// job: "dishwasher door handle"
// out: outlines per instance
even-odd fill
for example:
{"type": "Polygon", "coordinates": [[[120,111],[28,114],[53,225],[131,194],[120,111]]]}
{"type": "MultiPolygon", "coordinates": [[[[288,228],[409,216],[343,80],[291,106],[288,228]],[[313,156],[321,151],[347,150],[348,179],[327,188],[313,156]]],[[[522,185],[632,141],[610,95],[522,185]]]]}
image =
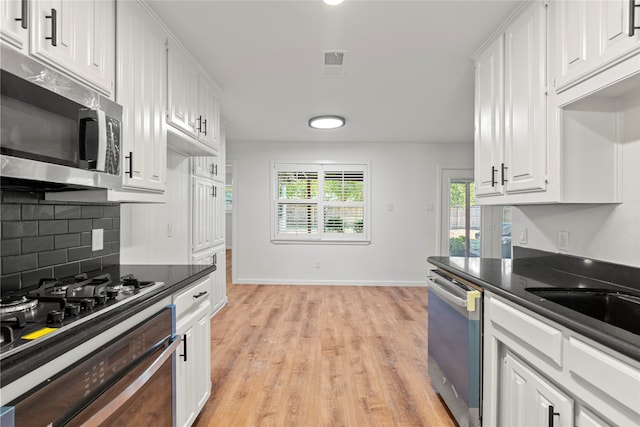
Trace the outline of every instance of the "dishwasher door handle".
{"type": "Polygon", "coordinates": [[[449,303],[454,306],[462,308],[466,308],[467,304],[467,299],[459,297],[452,293],[447,289],[439,283],[434,280],[430,280],[429,289],[441,298],[449,303]]]}

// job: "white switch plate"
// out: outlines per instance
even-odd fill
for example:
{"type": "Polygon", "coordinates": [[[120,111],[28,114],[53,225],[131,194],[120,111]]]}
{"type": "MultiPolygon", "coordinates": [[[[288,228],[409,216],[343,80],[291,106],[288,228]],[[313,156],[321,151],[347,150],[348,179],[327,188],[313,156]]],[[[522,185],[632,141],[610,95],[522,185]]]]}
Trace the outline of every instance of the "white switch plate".
{"type": "Polygon", "coordinates": [[[562,250],[567,251],[569,250],[569,232],[567,231],[558,231],[557,236],[557,246],[558,250],[562,250]]]}
{"type": "Polygon", "coordinates": [[[525,228],[521,230],[519,236],[519,243],[523,244],[527,244],[528,240],[528,230],[529,229],[525,228]]]}
{"type": "Polygon", "coordinates": [[[92,232],[92,251],[98,251],[103,250],[104,246],[104,229],[93,229],[92,232]]]}

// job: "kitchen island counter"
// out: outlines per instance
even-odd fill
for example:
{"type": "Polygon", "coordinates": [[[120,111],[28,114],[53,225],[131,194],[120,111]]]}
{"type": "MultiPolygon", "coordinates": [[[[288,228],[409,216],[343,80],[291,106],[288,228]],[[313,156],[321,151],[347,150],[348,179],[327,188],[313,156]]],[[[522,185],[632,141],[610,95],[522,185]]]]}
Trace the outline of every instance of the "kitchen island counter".
{"type": "Polygon", "coordinates": [[[576,288],[609,289],[640,294],[640,271],[636,268],[570,256],[514,247],[514,259],[467,258],[459,257],[429,257],[428,262],[444,270],[451,272],[488,290],[512,301],[635,360],[640,361],[640,335],[635,334],[591,317],[531,293],[527,288],[576,288]]]}

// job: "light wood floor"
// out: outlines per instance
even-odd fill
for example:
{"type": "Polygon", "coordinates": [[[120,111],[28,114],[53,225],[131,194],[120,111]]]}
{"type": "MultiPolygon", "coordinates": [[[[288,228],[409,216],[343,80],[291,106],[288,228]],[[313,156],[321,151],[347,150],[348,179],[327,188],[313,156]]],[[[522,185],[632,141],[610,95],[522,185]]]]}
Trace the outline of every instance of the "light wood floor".
{"type": "Polygon", "coordinates": [[[231,265],[228,261],[227,291],[229,302],[211,321],[212,339],[212,395],[194,425],[198,427],[217,426],[456,426],[441,400],[430,387],[427,371],[427,288],[231,285],[231,265]]]}

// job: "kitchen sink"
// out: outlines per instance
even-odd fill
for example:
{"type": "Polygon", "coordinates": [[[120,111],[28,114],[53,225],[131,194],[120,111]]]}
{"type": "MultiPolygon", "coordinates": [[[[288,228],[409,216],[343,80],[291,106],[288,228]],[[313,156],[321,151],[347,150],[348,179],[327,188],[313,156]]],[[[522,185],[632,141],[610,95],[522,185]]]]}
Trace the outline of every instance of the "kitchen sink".
{"type": "Polygon", "coordinates": [[[596,319],[620,328],[640,336],[640,294],[635,294],[607,289],[563,288],[526,288],[527,291],[545,299],[561,305],[596,319]]]}

